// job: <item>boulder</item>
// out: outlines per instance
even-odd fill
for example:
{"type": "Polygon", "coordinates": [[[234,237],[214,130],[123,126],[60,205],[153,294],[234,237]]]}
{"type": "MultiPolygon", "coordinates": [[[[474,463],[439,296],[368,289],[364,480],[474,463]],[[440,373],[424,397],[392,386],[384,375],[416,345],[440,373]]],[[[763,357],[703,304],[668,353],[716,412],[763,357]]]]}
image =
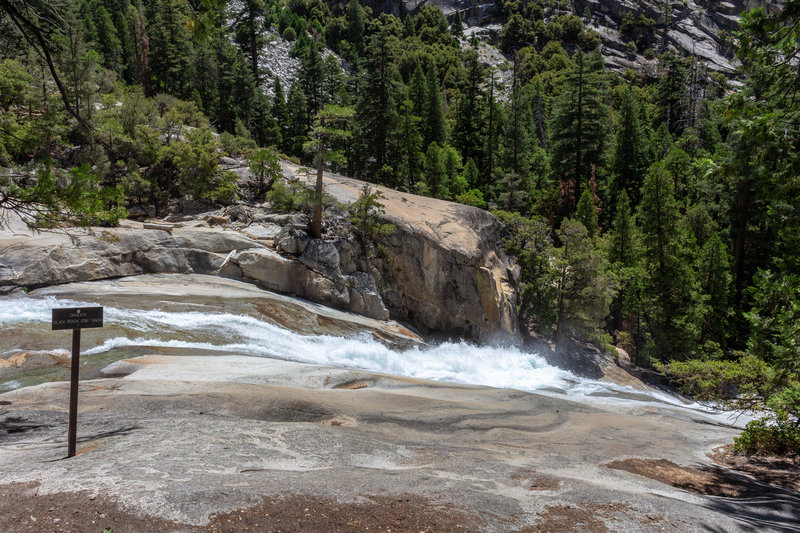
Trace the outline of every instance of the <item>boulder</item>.
{"type": "Polygon", "coordinates": [[[340,257],[339,252],[335,243],[318,239],[314,239],[309,242],[300,258],[301,262],[314,269],[330,273],[339,273],[340,265],[340,257]]]}
{"type": "Polygon", "coordinates": [[[253,282],[263,288],[283,293],[294,294],[300,294],[299,289],[304,286],[307,274],[307,270],[303,265],[272,250],[264,248],[247,250],[240,252],[231,260],[240,267],[242,274],[242,279],[253,282]]]}
{"type": "Polygon", "coordinates": [[[291,225],[294,227],[299,227],[306,226],[308,222],[305,216],[297,213],[289,214],[259,213],[253,216],[253,222],[276,224],[284,228],[287,225],[291,225]]]}
{"type": "Polygon", "coordinates": [[[251,219],[250,208],[247,206],[239,204],[226,208],[223,212],[226,217],[232,221],[237,222],[245,223],[249,223],[251,219]]]}
{"type": "Polygon", "coordinates": [[[241,250],[251,248],[259,248],[264,246],[255,240],[236,232],[230,231],[223,231],[211,229],[199,229],[175,228],[173,232],[177,246],[183,248],[197,249],[217,253],[227,253],[233,250],[241,250]]]}
{"type": "Polygon", "coordinates": [[[242,232],[250,238],[258,240],[267,240],[272,241],[276,240],[282,229],[281,227],[275,224],[266,222],[268,223],[253,223],[242,229],[242,232]]]}
{"type": "Polygon", "coordinates": [[[218,215],[210,215],[207,219],[208,224],[212,226],[219,225],[226,225],[230,223],[230,219],[224,216],[218,215]]]}
{"type": "Polygon", "coordinates": [[[3,282],[25,287],[36,287],[78,281],[85,281],[155,272],[176,273],[191,271],[191,266],[171,235],[165,231],[122,228],[114,228],[93,233],[77,230],[72,236],[61,233],[39,233],[16,237],[0,236],[0,274],[3,282]]]}
{"type": "MultiPolygon", "coordinates": [[[[286,294],[295,295],[337,309],[355,312],[373,318],[384,320],[389,319],[389,313],[376,289],[374,278],[365,272],[345,277],[338,273],[338,253],[335,268],[326,268],[332,264],[316,264],[317,268],[313,268],[295,259],[266,248],[241,251],[230,256],[220,270],[220,275],[249,282],[262,288],[286,294]]],[[[327,250],[329,246],[320,246],[313,244],[323,241],[311,241],[310,248],[327,250]]],[[[332,259],[322,254],[327,261],[332,259]]]]}
{"type": "Polygon", "coordinates": [[[172,208],[173,214],[180,214],[188,216],[191,215],[195,215],[212,211],[216,208],[216,205],[208,201],[187,196],[179,200],[172,208]]]}
{"type": "Polygon", "coordinates": [[[345,278],[350,286],[349,297],[349,309],[353,312],[367,316],[384,320],[388,320],[390,316],[377,289],[375,281],[372,275],[362,272],[354,272],[345,278]]]}
{"type": "Polygon", "coordinates": [[[280,249],[289,254],[296,255],[303,253],[310,240],[306,232],[295,228],[292,224],[287,224],[278,234],[275,239],[277,244],[280,249]]]}

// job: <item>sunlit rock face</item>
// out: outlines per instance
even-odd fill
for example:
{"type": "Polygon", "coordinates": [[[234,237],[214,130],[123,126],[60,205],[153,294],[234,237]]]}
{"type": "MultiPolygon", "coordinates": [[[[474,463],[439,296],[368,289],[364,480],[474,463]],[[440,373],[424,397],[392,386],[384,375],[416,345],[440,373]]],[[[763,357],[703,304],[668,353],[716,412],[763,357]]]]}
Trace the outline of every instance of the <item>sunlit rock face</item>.
{"type": "MultiPolygon", "coordinates": [[[[349,255],[344,247],[340,254],[340,268],[347,272],[346,264],[354,261],[353,267],[372,276],[385,305],[393,317],[411,324],[427,333],[443,333],[482,342],[513,339],[517,334],[517,313],[516,268],[514,260],[506,256],[501,245],[503,227],[493,215],[481,209],[427,197],[413,195],[382,187],[372,187],[383,195],[381,202],[385,208],[385,219],[396,227],[395,231],[382,239],[386,255],[367,260],[349,255]]],[[[340,201],[351,202],[358,198],[363,182],[335,175],[326,175],[326,191],[340,201]]]]}
{"type": "MultiPolygon", "coordinates": [[[[777,9],[780,4],[779,0],[729,0],[721,2],[710,0],[575,0],[571,2],[563,2],[561,7],[546,7],[544,11],[546,20],[556,16],[570,13],[580,16],[585,26],[597,32],[601,38],[601,48],[609,68],[620,71],[631,68],[648,75],[655,74],[655,60],[642,49],[632,52],[628,46],[633,37],[620,31],[624,18],[629,12],[636,21],[642,16],[653,20],[653,26],[645,47],[657,54],[669,51],[695,55],[708,64],[711,70],[732,74],[736,66],[732,48],[726,36],[739,28],[740,14],[747,10],[762,7],[769,11],[777,9]]],[[[462,19],[468,34],[476,33],[479,37],[493,43],[498,41],[503,21],[502,14],[493,1],[467,0],[433,0],[428,2],[413,0],[368,0],[362,3],[377,11],[401,16],[415,12],[425,5],[436,5],[449,17],[457,10],[461,12],[462,19]]]]}

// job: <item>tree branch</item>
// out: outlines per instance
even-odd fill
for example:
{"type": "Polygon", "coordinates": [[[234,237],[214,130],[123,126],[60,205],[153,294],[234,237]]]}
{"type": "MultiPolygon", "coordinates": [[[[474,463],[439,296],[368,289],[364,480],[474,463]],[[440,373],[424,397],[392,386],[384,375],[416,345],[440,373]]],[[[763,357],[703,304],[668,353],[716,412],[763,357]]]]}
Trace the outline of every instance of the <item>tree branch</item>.
{"type": "Polygon", "coordinates": [[[65,108],[87,131],[93,130],[88,124],[80,115],[79,111],[71,105],[68,96],[57,72],[46,40],[37,26],[31,20],[26,17],[12,4],[10,0],[0,0],[0,7],[7,13],[18,28],[25,39],[46,62],[63,101],[65,108]],[[25,31],[26,27],[29,31],[25,31]]]}

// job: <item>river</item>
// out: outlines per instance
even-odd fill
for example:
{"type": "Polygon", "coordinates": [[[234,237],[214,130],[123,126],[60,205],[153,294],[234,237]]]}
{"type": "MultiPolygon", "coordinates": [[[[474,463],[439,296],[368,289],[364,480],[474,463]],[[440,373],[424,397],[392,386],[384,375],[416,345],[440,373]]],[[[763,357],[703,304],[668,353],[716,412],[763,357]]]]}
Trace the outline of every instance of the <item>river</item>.
{"type": "MultiPolygon", "coordinates": [[[[638,390],[631,387],[579,377],[549,364],[541,355],[506,346],[478,346],[465,342],[449,342],[403,350],[392,349],[365,334],[346,337],[326,335],[303,335],[249,315],[215,311],[185,311],[127,308],[106,306],[104,310],[104,329],[83,330],[81,358],[82,378],[96,376],[100,369],[117,360],[148,354],[196,355],[201,354],[233,354],[280,359],[325,366],[342,367],[392,375],[448,382],[523,390],[549,395],[566,396],[582,402],[638,402],[644,404],[671,404],[712,414],[707,408],[696,404],[687,404],[679,398],[656,390],[638,390]]],[[[0,369],[0,392],[51,381],[68,379],[69,331],[50,331],[51,309],[55,307],[75,307],[97,305],[93,302],[22,295],[0,298],[0,356],[5,359],[22,352],[35,363],[0,369]]],[[[731,421],[728,413],[717,413],[716,418],[731,421]]]]}

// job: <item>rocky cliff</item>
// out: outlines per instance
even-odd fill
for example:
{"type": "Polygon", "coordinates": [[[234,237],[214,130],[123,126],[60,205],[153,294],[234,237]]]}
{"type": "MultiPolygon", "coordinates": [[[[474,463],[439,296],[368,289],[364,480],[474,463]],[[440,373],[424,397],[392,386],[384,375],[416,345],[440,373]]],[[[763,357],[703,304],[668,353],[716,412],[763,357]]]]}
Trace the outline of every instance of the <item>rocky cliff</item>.
{"type": "MultiPolygon", "coordinates": [[[[616,70],[632,68],[648,74],[655,74],[655,62],[651,56],[645,57],[644,50],[632,51],[628,44],[635,36],[622,31],[626,15],[631,16],[636,24],[643,17],[652,21],[652,25],[638,30],[647,42],[647,46],[657,53],[669,50],[683,54],[693,54],[706,62],[712,70],[732,74],[735,67],[730,36],[739,26],[740,15],[743,11],[760,7],[774,9],[780,4],[779,0],[728,0],[721,2],[710,0],[574,0],[563,2],[551,2],[544,10],[546,20],[562,14],[574,14],[581,17],[586,27],[597,32],[601,38],[601,49],[610,68],[616,70]]],[[[496,44],[504,21],[496,2],[480,0],[368,0],[365,4],[376,10],[401,16],[407,13],[414,13],[426,4],[435,5],[450,17],[456,10],[461,12],[467,34],[476,33],[486,40],[496,44]]]]}
{"type": "MultiPolygon", "coordinates": [[[[501,225],[492,215],[478,209],[380,188],[386,197],[386,217],[398,229],[384,240],[385,255],[370,257],[352,235],[330,231],[323,241],[308,238],[306,217],[301,214],[275,214],[266,206],[237,206],[200,215],[176,215],[157,224],[127,220],[116,228],[73,229],[66,233],[32,233],[19,222],[13,222],[0,233],[0,294],[24,287],[30,289],[72,282],[98,280],[153,273],[191,273],[215,275],[245,281],[271,291],[297,296],[318,303],[383,321],[393,317],[428,333],[439,333],[481,341],[512,337],[517,333],[514,264],[499,248],[501,225]]],[[[328,191],[344,203],[356,200],[364,183],[334,175],[326,177],[328,191]]],[[[288,164],[285,171],[293,175],[299,169],[288,164]]]]}
{"type": "MultiPolygon", "coordinates": [[[[683,55],[694,55],[707,64],[710,70],[734,75],[737,62],[734,58],[733,33],[739,28],[740,14],[744,11],[761,7],[771,11],[776,10],[782,0],[728,0],[721,2],[710,0],[572,0],[553,4],[544,10],[546,21],[563,14],[574,14],[581,17],[585,27],[596,32],[600,38],[602,52],[609,70],[621,72],[631,68],[645,76],[654,77],[658,75],[656,55],[668,51],[683,55]],[[632,31],[623,31],[626,15],[638,22],[642,16],[652,22],[652,26],[634,24],[632,31]],[[642,40],[635,49],[629,45],[635,40],[642,40]]],[[[369,6],[375,13],[389,13],[399,17],[415,13],[424,5],[437,5],[451,20],[456,10],[461,13],[466,39],[461,42],[465,46],[472,35],[491,45],[497,45],[505,22],[497,3],[492,0],[361,0],[362,5],[369,6]]],[[[261,55],[260,67],[265,73],[264,88],[270,95],[274,94],[274,78],[280,78],[284,92],[299,78],[300,60],[290,55],[291,44],[275,32],[271,32],[261,55]]],[[[492,46],[481,46],[479,53],[482,62],[497,69],[496,73],[504,86],[509,86],[511,73],[507,67],[508,59],[492,46]]],[[[323,55],[333,53],[325,48],[323,55]]]]}
{"type": "MultiPolygon", "coordinates": [[[[362,269],[373,277],[383,300],[393,316],[422,328],[427,332],[441,332],[481,341],[506,339],[517,335],[516,290],[516,262],[504,254],[500,245],[502,226],[493,215],[477,208],[372,186],[382,194],[386,220],[394,224],[397,230],[382,239],[386,252],[385,259],[375,258],[366,262],[362,269]]],[[[360,193],[364,182],[327,173],[326,190],[341,202],[353,202],[360,193]]]]}

